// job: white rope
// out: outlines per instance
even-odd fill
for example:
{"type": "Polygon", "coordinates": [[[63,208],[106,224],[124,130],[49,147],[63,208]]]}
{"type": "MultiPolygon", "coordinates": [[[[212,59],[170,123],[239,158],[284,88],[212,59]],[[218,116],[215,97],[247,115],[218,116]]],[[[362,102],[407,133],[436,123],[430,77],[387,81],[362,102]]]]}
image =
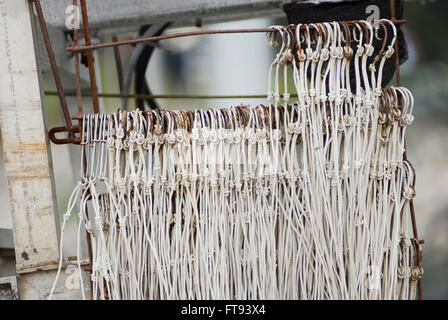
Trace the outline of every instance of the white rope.
{"type": "Polygon", "coordinates": [[[382,74],[386,59],[391,58],[397,30],[388,20],[381,20],[390,35],[384,39],[387,50],[374,57],[373,39],[378,36],[369,22],[361,22],[350,29],[350,35],[340,23],[313,24],[294,28],[274,26],[282,41],[278,44],[274,33],[268,35],[269,45],[280,47],[268,72],[268,106],[186,111],[119,111],[110,115],[84,115],[82,129],[83,175],[71,198],[63,226],[77,203],[80,223],[91,234],[93,299],[410,299],[415,297],[419,269],[415,269],[415,248],[412,244],[410,201],[414,196],[412,167],[404,158],[405,128],[412,123],[413,97],[406,88],[381,88],[382,74]],[[298,100],[291,105],[290,75],[298,100]],[[352,70],[355,77],[354,92],[349,78],[352,70]]]}

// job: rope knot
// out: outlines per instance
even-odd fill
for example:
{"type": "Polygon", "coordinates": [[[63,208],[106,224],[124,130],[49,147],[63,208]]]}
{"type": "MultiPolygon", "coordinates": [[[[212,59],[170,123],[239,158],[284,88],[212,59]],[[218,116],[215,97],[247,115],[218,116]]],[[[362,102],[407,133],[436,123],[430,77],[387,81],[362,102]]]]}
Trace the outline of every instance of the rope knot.
{"type": "Polygon", "coordinates": [[[414,120],[414,116],[410,114],[409,114],[405,116],[405,124],[409,126],[410,125],[412,124],[414,120]]]}
{"type": "Polygon", "coordinates": [[[312,48],[308,47],[307,49],[306,47],[306,55],[308,60],[314,59],[313,58],[313,56],[314,52],[312,48]]]}
{"type": "Polygon", "coordinates": [[[416,281],[422,279],[423,275],[424,275],[424,271],[422,267],[420,267],[414,266],[416,267],[412,267],[411,272],[411,279],[412,281],[416,281]]]}
{"type": "Polygon", "coordinates": [[[362,45],[358,45],[357,50],[356,56],[357,55],[359,57],[363,56],[365,50],[363,46],[362,45]]]}
{"type": "Polygon", "coordinates": [[[382,96],[382,89],[378,88],[376,88],[374,92],[375,97],[379,98],[380,97],[382,96]]]}
{"type": "Polygon", "coordinates": [[[115,145],[115,141],[113,137],[109,137],[107,141],[107,146],[108,150],[113,150],[115,145]]]}
{"type": "Polygon", "coordinates": [[[329,52],[328,48],[323,48],[321,51],[320,58],[322,61],[326,61],[328,60],[330,56],[330,52],[329,52]]]}
{"type": "Polygon", "coordinates": [[[124,216],[118,219],[119,225],[122,229],[123,228],[126,226],[127,219],[127,216],[124,216]]]}
{"type": "Polygon", "coordinates": [[[387,59],[391,58],[394,54],[395,51],[393,47],[392,46],[388,46],[388,50],[386,52],[385,56],[387,59]]]}
{"type": "Polygon", "coordinates": [[[301,49],[300,48],[297,52],[298,60],[303,62],[304,61],[306,60],[306,56],[303,50],[301,49]]]}
{"type": "Polygon", "coordinates": [[[117,137],[118,139],[122,139],[124,136],[124,129],[121,127],[119,127],[116,132],[117,137]]]}
{"type": "Polygon", "coordinates": [[[408,200],[412,200],[415,196],[416,195],[415,188],[413,187],[405,187],[403,193],[404,198],[408,200]]]}
{"type": "Polygon", "coordinates": [[[373,45],[369,44],[366,44],[365,47],[366,51],[365,49],[365,52],[368,57],[372,56],[374,52],[374,48],[373,45]]]}

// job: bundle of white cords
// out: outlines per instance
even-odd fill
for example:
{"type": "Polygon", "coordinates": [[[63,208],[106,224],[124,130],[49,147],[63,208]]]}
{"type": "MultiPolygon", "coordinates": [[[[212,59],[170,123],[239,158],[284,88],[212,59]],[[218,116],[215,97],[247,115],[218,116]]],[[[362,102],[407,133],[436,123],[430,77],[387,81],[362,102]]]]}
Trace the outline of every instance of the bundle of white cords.
{"type": "Polygon", "coordinates": [[[296,28],[295,38],[291,28],[275,26],[282,37],[282,45],[269,71],[269,107],[244,106],[188,112],[163,110],[148,112],[139,111],[84,115],[82,133],[82,176],[70,199],[62,230],[74,209],[78,210],[78,257],[80,257],[80,235],[83,228],[90,233],[92,252],[92,278],[94,299],[410,299],[415,297],[417,280],[414,263],[416,253],[411,242],[410,200],[415,196],[413,170],[404,157],[404,139],[406,127],[412,123],[413,97],[406,88],[381,89],[382,70],[386,59],[392,57],[396,31],[393,24],[384,20],[394,32],[386,52],[367,68],[367,60],[373,53],[374,30],[368,22],[363,22],[370,34],[363,38],[363,29],[358,26],[358,51],[354,52],[347,46],[339,23],[326,23],[296,28]],[[289,106],[288,73],[292,73],[299,102],[289,106]],[[348,75],[353,59],[356,76],[356,90],[352,92],[348,75]],[[283,67],[284,95],[280,96],[280,67],[283,67]],[[300,48],[295,59],[291,49],[293,44],[300,48]],[[308,46],[302,51],[304,38],[308,46]]]}

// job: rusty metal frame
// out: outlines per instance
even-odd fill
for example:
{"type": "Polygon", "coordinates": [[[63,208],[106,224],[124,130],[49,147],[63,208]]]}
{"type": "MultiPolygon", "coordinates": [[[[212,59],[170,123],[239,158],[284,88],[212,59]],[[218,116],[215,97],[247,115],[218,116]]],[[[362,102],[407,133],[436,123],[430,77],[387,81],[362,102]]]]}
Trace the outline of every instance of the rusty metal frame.
{"type": "MultiPolygon", "coordinates": [[[[178,33],[169,35],[165,35],[150,37],[127,40],[105,43],[94,45],[89,45],[77,47],[68,47],[67,51],[73,52],[80,51],[87,51],[107,48],[119,46],[124,45],[132,45],[141,43],[165,40],[170,39],[194,36],[206,35],[227,34],[261,33],[275,32],[279,31],[274,28],[253,28],[251,29],[235,29],[213,30],[194,31],[190,32],[178,33]]],[[[399,25],[405,24],[408,21],[403,20],[390,19],[394,24],[399,25]]],[[[354,25],[357,21],[345,21],[350,25],[354,25]]],[[[306,26],[302,26],[302,28],[306,28],[306,26]]]]}
{"type": "MultiPolygon", "coordinates": [[[[417,268],[419,276],[418,277],[418,299],[423,300],[422,276],[423,271],[422,264],[423,261],[421,244],[424,244],[424,240],[419,239],[418,235],[413,198],[410,201],[410,209],[412,225],[414,237],[412,241],[415,251],[416,258],[414,262],[415,264],[414,268],[417,268]]],[[[398,41],[395,41],[394,47],[395,61],[395,69],[396,83],[397,87],[401,87],[401,76],[399,54],[399,48],[398,41]]],[[[412,187],[415,191],[416,177],[416,172],[414,167],[407,157],[406,146],[406,139],[404,142],[404,149],[403,160],[409,163],[413,171],[414,181],[413,179],[412,187]]],[[[393,22],[396,18],[396,11],[395,0],[390,0],[391,16],[393,22]]],[[[401,100],[401,96],[397,98],[401,100]]]]}
{"type": "Polygon", "coordinates": [[[71,120],[70,113],[64,94],[61,80],[57,66],[49,35],[47,30],[45,21],[40,2],[39,0],[30,0],[34,5],[36,11],[42,34],[44,42],[48,56],[53,76],[57,90],[61,107],[66,124],[65,131],[68,132],[68,140],[71,141],[74,137],[74,128],[71,120]]]}

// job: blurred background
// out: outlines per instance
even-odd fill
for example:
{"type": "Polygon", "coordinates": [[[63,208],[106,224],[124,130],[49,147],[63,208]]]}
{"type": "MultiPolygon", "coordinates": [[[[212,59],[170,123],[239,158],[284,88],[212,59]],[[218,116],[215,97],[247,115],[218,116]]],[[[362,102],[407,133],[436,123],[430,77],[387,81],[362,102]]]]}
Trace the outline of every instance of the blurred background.
{"type": "MultiPolygon", "coordinates": [[[[402,84],[411,90],[415,96],[414,122],[407,132],[408,159],[415,165],[417,173],[417,195],[415,203],[419,237],[425,240],[423,248],[423,266],[425,271],[423,285],[425,299],[448,299],[448,282],[446,275],[448,268],[448,84],[448,43],[446,35],[448,28],[448,1],[434,0],[410,1],[405,1],[404,18],[408,21],[404,29],[409,51],[409,59],[402,67],[402,84]]],[[[267,90],[267,73],[275,51],[267,47],[264,34],[236,35],[237,34],[186,38],[160,42],[151,59],[145,75],[153,94],[224,95],[265,95],[267,90]]],[[[59,215],[63,214],[79,173],[77,165],[79,157],[76,148],[71,146],[59,146],[51,144],[59,215]]],[[[254,105],[266,103],[266,99],[235,99],[157,99],[156,103],[161,107],[172,109],[223,107],[242,103],[254,105]]],[[[96,52],[97,68],[99,72],[99,92],[118,93],[119,87],[113,49],[106,49],[96,52]]],[[[275,24],[287,24],[286,18],[267,19],[260,14],[260,18],[223,23],[205,24],[200,29],[262,28],[275,24]]],[[[0,165],[0,229],[12,229],[12,224],[9,209],[8,194],[3,163],[0,165]]],[[[57,97],[46,94],[47,127],[63,124],[57,97]]],[[[68,234],[64,243],[66,256],[74,255],[75,226],[73,222],[68,229],[68,234]]],[[[6,262],[11,258],[4,252],[0,257],[0,277],[14,273],[14,265],[6,262]]],[[[103,98],[100,102],[104,112],[113,112],[122,105],[119,99],[103,98]]],[[[125,46],[120,48],[120,57],[124,67],[132,54],[132,46],[125,46]]],[[[95,35],[100,42],[112,41],[112,34],[100,33],[95,35]]],[[[136,37],[136,33],[120,33],[120,40],[136,37]]],[[[47,80],[43,87],[47,91],[54,90],[52,82],[47,80]]],[[[192,31],[196,28],[169,29],[165,32],[192,31]]],[[[135,99],[129,99],[129,109],[135,108],[135,99]]],[[[75,108],[76,103],[73,98],[70,102],[75,108]]]]}
{"type": "Polygon", "coordinates": [[[448,11],[448,1],[426,1],[406,1],[404,17],[408,20],[405,30],[410,54],[409,60],[402,66],[403,85],[407,87],[413,92],[415,99],[415,123],[408,132],[407,143],[409,158],[416,167],[417,175],[417,195],[415,199],[416,213],[420,236],[425,242],[423,249],[423,261],[425,272],[423,283],[424,294],[426,299],[448,299],[448,281],[445,276],[448,268],[448,129],[448,42],[445,34],[448,29],[448,21],[443,13],[448,11]]]}

